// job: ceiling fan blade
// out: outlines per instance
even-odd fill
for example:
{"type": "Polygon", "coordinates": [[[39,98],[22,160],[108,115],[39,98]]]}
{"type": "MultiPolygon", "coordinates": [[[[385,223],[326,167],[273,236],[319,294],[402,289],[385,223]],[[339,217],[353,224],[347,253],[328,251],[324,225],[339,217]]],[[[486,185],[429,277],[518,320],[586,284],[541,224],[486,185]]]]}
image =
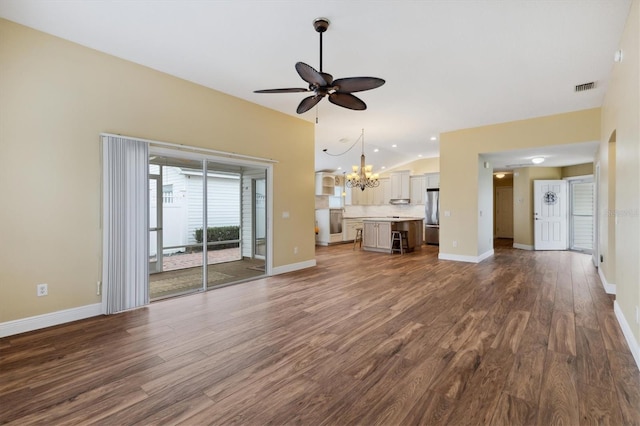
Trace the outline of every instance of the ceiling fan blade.
{"type": "Polygon", "coordinates": [[[284,88],[280,89],[271,89],[259,90],[255,90],[254,93],[291,93],[304,92],[308,92],[311,90],[300,88],[284,88]]]}
{"type": "Polygon", "coordinates": [[[296,70],[302,79],[309,83],[309,84],[321,87],[327,85],[326,81],[322,74],[317,71],[312,67],[306,64],[298,61],[295,65],[296,70]]]}
{"type": "Polygon", "coordinates": [[[306,112],[315,106],[315,105],[324,97],[319,95],[315,95],[306,98],[302,100],[297,109],[297,113],[300,114],[306,112]]]}
{"type": "Polygon", "coordinates": [[[336,92],[329,95],[329,101],[334,104],[346,108],[354,110],[364,110],[367,108],[365,103],[360,99],[355,96],[348,93],[336,92]]]}
{"type": "Polygon", "coordinates": [[[353,77],[349,78],[345,78],[337,79],[333,81],[332,85],[338,87],[338,92],[347,93],[369,90],[379,87],[385,84],[385,80],[379,78],[373,77],[353,77]]]}

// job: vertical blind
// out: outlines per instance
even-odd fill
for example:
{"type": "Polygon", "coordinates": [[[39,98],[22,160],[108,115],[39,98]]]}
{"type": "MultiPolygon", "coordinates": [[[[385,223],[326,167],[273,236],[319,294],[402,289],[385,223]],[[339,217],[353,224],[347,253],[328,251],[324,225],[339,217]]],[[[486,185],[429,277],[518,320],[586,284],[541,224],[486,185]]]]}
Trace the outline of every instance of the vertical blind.
{"type": "Polygon", "coordinates": [[[149,288],[148,284],[149,270],[149,254],[148,233],[149,223],[148,200],[148,143],[117,136],[102,136],[103,154],[103,262],[102,269],[103,291],[102,307],[105,314],[111,314],[146,305],[149,301],[149,288]]]}

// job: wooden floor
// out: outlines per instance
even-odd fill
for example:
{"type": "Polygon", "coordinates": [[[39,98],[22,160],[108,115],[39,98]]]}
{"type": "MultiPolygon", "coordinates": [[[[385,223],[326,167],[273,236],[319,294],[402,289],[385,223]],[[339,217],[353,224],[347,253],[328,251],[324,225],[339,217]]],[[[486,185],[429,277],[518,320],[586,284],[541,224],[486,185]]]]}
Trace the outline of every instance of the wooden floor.
{"type": "Polygon", "coordinates": [[[352,250],[350,245],[318,248],[315,268],[152,304],[148,308],[109,317],[99,317],[0,340],[0,423],[29,424],[94,424],[117,425],[142,424],[292,424],[321,425],[480,424],[517,425],[640,424],[640,375],[613,313],[611,298],[606,295],[588,256],[569,252],[530,252],[497,247],[495,256],[477,265],[437,260],[437,247],[425,247],[411,254],[393,255],[352,250]]]}

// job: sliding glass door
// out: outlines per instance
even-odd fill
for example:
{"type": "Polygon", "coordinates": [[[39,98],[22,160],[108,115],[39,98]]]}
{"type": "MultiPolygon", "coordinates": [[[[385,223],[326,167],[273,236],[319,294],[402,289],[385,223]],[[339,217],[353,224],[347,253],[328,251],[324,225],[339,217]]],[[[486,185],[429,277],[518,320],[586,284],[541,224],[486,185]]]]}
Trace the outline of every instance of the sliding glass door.
{"type": "Polygon", "coordinates": [[[149,196],[150,216],[149,242],[151,247],[150,266],[150,296],[153,300],[200,291],[261,276],[265,273],[266,251],[256,252],[258,237],[262,246],[266,246],[266,214],[255,210],[255,190],[252,182],[255,177],[260,177],[264,188],[266,168],[227,164],[204,159],[181,158],[177,152],[175,157],[168,155],[151,155],[149,172],[150,192],[149,196]]]}

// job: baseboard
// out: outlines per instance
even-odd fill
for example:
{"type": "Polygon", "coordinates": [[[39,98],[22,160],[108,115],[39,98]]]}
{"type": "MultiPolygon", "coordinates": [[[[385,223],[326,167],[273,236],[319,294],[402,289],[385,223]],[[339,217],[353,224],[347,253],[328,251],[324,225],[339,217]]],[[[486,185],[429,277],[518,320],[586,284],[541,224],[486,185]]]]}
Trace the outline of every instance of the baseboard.
{"type": "Polygon", "coordinates": [[[640,347],[637,342],[629,324],[626,319],[617,301],[614,301],[614,312],[618,321],[620,325],[624,336],[628,344],[637,366],[640,368],[640,347]]]}
{"type": "Polygon", "coordinates": [[[54,312],[26,318],[0,323],[0,338],[53,326],[100,315],[102,314],[102,306],[100,302],[95,304],[89,305],[54,312]]]}
{"type": "Polygon", "coordinates": [[[271,275],[277,275],[281,274],[295,271],[312,267],[316,266],[316,260],[314,259],[308,261],[291,264],[275,267],[272,268],[271,275]]]}
{"type": "Polygon", "coordinates": [[[513,243],[513,248],[525,250],[534,250],[534,246],[517,243],[513,243]]]}
{"type": "Polygon", "coordinates": [[[464,262],[473,263],[478,263],[494,255],[494,250],[492,249],[479,256],[472,256],[460,255],[444,253],[440,252],[438,255],[438,259],[443,260],[448,260],[464,262]]]}
{"type": "Polygon", "coordinates": [[[604,289],[607,294],[611,294],[615,295],[616,293],[616,285],[614,284],[608,283],[604,274],[601,266],[599,269],[598,267],[598,274],[600,278],[603,285],[604,289]]]}

